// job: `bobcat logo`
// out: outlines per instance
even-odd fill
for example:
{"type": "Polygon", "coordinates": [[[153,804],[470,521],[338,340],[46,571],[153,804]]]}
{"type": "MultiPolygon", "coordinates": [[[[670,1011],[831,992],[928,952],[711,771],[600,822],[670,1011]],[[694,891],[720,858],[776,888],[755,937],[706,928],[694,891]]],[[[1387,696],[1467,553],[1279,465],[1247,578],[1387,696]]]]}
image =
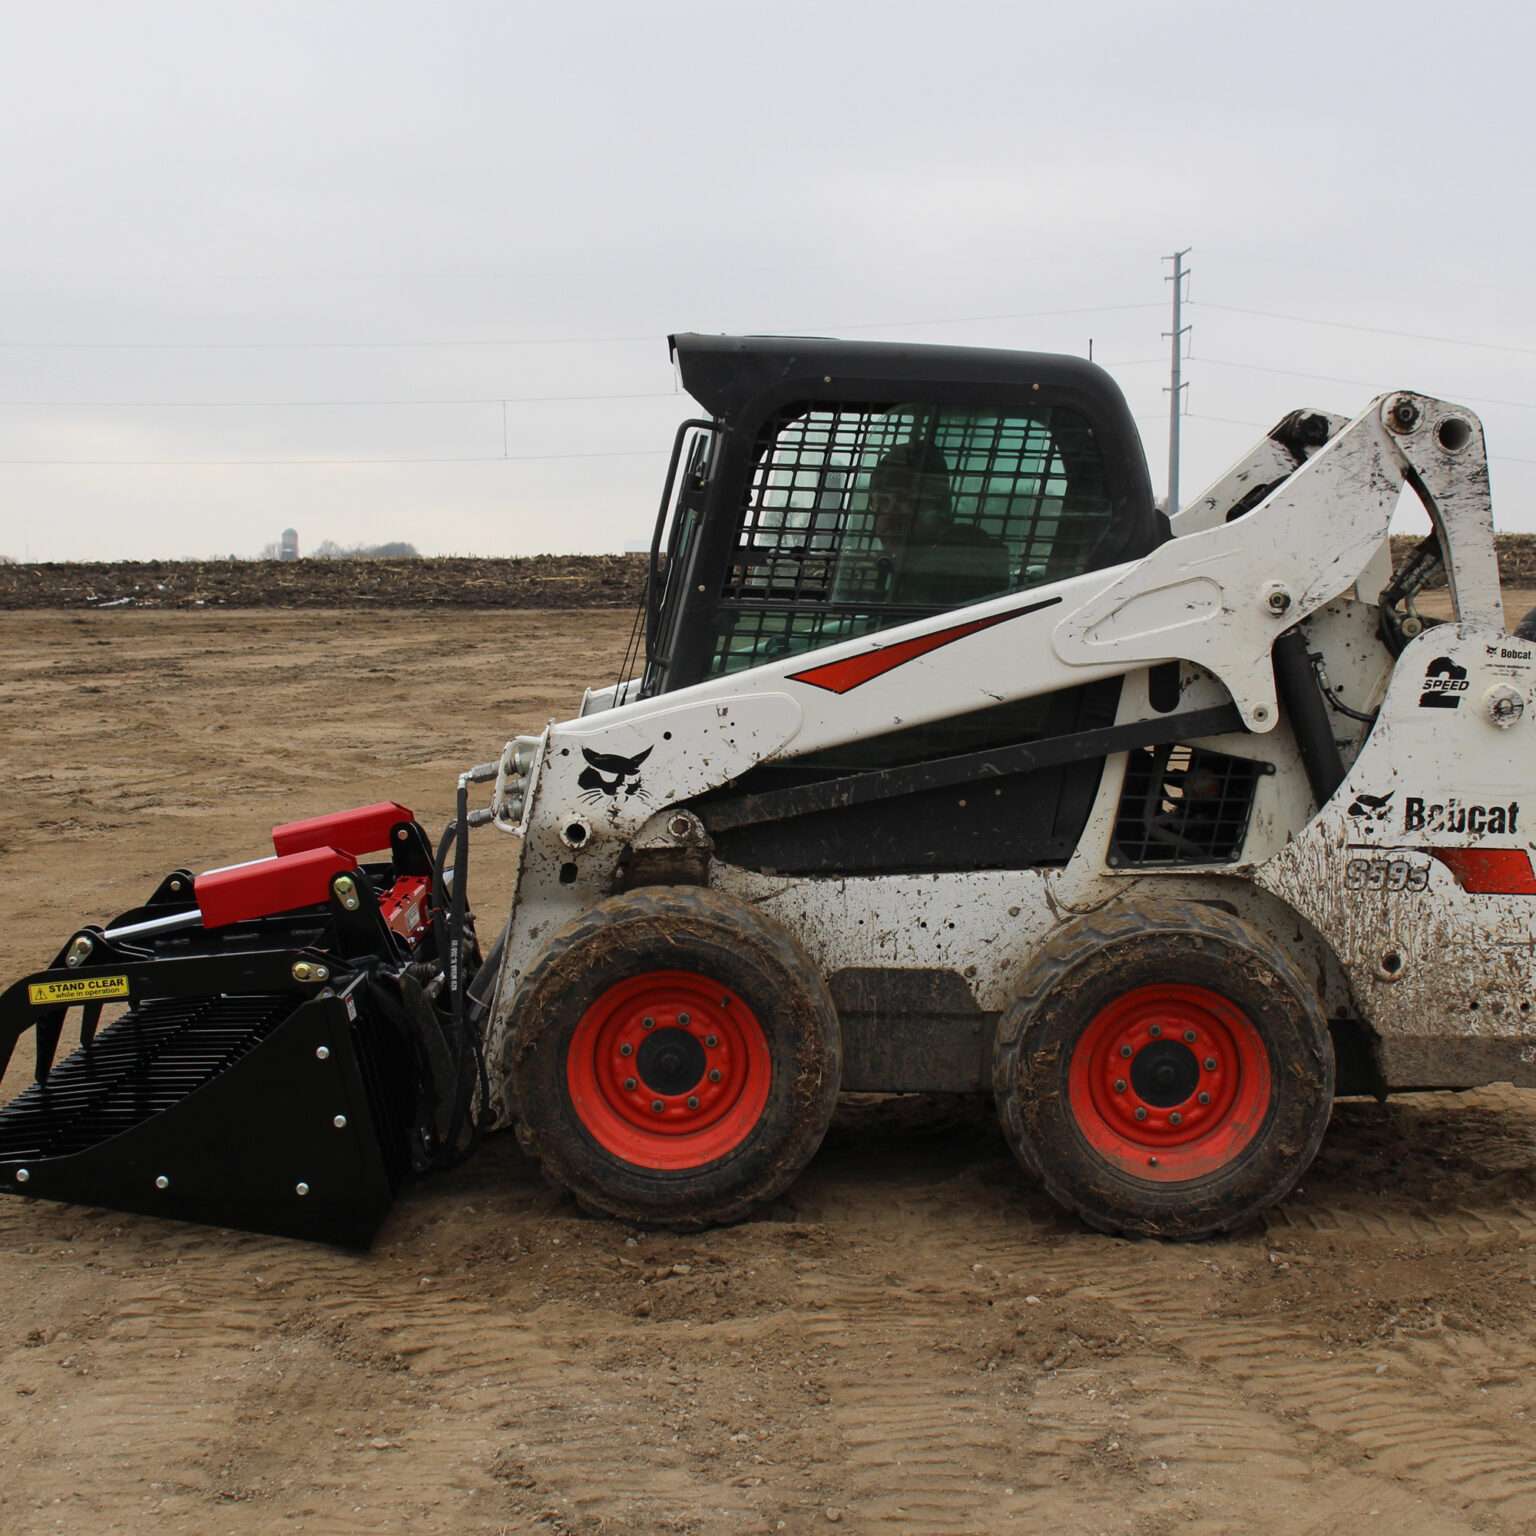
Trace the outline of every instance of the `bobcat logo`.
{"type": "Polygon", "coordinates": [[[1387,816],[1395,791],[1390,791],[1383,795],[1377,795],[1362,793],[1357,796],[1348,809],[1348,814],[1352,817],[1365,819],[1370,822],[1383,819],[1387,816]]]}
{"type": "Polygon", "coordinates": [[[581,772],[577,781],[583,800],[594,804],[606,798],[610,801],[610,814],[616,814],[620,796],[644,800],[651,798],[640,780],[639,769],[655,748],[649,747],[634,757],[600,753],[583,748],[582,753],[588,767],[581,772]]]}

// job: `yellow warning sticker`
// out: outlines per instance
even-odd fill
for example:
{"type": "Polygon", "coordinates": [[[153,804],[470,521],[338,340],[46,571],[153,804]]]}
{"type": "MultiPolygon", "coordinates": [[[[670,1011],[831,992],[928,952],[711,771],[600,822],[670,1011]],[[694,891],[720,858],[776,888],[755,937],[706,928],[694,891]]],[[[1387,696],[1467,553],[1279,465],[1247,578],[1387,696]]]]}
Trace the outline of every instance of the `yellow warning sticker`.
{"type": "Polygon", "coordinates": [[[70,1004],[130,997],[129,979],[123,975],[107,975],[29,984],[28,991],[30,1004],[70,1004]]]}

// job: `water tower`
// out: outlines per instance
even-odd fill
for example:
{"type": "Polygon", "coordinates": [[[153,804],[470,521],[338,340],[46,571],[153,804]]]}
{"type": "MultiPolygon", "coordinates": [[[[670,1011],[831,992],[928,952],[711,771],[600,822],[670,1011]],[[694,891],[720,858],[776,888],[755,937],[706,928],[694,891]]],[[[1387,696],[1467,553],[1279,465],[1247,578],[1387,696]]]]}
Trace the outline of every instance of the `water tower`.
{"type": "Polygon", "coordinates": [[[284,529],[281,536],[279,558],[283,561],[296,561],[299,557],[298,535],[294,528],[284,529]]]}

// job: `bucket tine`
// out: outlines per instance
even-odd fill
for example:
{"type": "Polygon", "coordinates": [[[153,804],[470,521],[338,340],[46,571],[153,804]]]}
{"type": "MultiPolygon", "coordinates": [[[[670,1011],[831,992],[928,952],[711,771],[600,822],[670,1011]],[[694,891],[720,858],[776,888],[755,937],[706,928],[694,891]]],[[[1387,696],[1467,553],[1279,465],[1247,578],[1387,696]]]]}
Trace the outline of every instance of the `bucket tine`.
{"type": "Polygon", "coordinates": [[[83,1047],[89,1047],[94,1041],[104,1005],[100,1002],[85,1004],[82,1011],[80,1042],[83,1047]]]}
{"type": "Polygon", "coordinates": [[[54,1009],[38,1017],[35,1025],[36,1043],[36,1063],[35,1080],[40,1084],[45,1083],[53,1065],[67,1009],[54,1009]]]}

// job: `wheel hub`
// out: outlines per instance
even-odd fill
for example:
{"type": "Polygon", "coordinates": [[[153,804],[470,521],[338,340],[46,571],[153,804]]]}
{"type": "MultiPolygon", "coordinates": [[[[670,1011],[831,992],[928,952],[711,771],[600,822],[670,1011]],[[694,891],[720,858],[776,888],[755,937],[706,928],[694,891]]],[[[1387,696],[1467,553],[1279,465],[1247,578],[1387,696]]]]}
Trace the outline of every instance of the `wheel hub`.
{"type": "Polygon", "coordinates": [[[1129,1085],[1134,1095],[1149,1106],[1170,1110],[1183,1104],[1196,1092],[1200,1074],[1199,1061],[1189,1046],[1180,1041],[1157,1040],[1133,1055],[1130,1064],[1129,1085]]]}
{"type": "Polygon", "coordinates": [[[673,1096],[687,1093],[698,1085],[706,1070],[706,1050],[697,1037],[680,1026],[654,1030],[639,1046],[634,1058],[640,1079],[647,1088],[660,1095],[673,1096]]]}

